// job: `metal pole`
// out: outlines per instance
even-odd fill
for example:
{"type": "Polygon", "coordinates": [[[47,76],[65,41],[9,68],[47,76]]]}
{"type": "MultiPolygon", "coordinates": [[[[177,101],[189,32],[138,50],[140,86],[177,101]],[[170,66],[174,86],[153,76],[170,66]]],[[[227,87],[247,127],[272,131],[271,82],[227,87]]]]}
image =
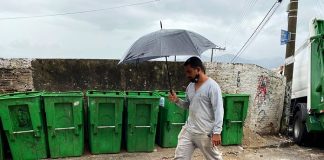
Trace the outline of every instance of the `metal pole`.
{"type": "Polygon", "coordinates": [[[212,63],[213,61],[213,54],[214,48],[212,48],[211,61],[212,63]]]}
{"type": "Polygon", "coordinates": [[[226,50],[225,46],[224,48],[220,47],[215,47],[217,48],[212,48],[211,62],[213,62],[213,58],[214,50],[226,50]]]}

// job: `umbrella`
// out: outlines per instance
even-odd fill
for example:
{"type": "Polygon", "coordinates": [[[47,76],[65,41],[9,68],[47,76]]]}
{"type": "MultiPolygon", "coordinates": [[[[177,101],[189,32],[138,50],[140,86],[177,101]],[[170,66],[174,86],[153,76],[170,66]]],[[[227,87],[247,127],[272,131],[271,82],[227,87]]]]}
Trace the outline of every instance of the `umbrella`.
{"type": "Polygon", "coordinates": [[[197,33],[191,31],[180,29],[161,29],[161,30],[150,33],[142,37],[135,41],[125,54],[118,64],[126,63],[130,63],[141,62],[157,58],[165,57],[169,83],[170,89],[171,91],[171,83],[170,76],[168,68],[167,58],[168,56],[187,55],[199,56],[205,51],[216,47],[216,45],[206,38],[197,33]]]}

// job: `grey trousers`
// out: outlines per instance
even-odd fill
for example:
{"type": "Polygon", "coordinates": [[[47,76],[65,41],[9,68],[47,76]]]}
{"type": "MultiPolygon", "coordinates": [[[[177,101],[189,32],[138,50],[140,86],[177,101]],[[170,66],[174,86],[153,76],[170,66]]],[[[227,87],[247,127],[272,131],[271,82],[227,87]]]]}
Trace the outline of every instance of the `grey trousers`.
{"type": "Polygon", "coordinates": [[[206,160],[222,160],[222,158],[221,154],[216,147],[213,147],[211,140],[212,139],[205,134],[194,134],[190,133],[184,128],[182,128],[182,129],[178,136],[178,144],[175,152],[175,156],[174,160],[191,160],[191,157],[193,153],[196,148],[199,148],[203,154],[206,160]]]}

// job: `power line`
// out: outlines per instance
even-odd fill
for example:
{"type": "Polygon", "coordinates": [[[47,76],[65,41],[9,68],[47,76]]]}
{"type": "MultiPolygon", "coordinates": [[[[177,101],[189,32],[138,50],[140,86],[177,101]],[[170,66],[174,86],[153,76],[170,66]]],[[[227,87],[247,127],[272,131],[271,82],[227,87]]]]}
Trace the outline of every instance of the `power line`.
{"type": "Polygon", "coordinates": [[[276,1],[267,13],[263,19],[257,27],[252,34],[244,44],[231,61],[232,64],[245,50],[250,43],[255,37],[262,29],[265,25],[270,19],[278,7],[279,5],[274,9],[274,7],[279,3],[280,5],[281,1],[282,0],[277,0],[279,1],[276,1]],[[268,18],[269,13],[270,15],[268,18]],[[272,13],[270,12],[273,11],[272,13]]]}
{"type": "MultiPolygon", "coordinates": [[[[234,26],[234,30],[233,28],[232,33],[237,33],[239,30],[240,26],[244,26],[248,23],[247,18],[250,12],[255,6],[255,5],[258,0],[245,0],[245,5],[241,7],[242,14],[239,15],[242,15],[238,18],[241,20],[241,25],[236,25],[238,24],[237,23],[233,23],[232,26],[234,26]],[[233,24],[237,24],[235,25],[233,24]]],[[[232,35],[228,32],[227,31],[227,36],[225,42],[228,42],[230,45],[232,41],[236,40],[239,34],[236,34],[232,35]]],[[[235,52],[233,51],[227,50],[228,54],[229,53],[235,52]]]]}
{"type": "MultiPolygon", "coordinates": [[[[258,0],[253,0],[249,1],[246,5],[243,6],[242,12],[243,11],[241,15],[242,15],[240,19],[241,19],[242,23],[242,27],[243,26],[246,24],[247,20],[247,18],[246,20],[248,14],[247,13],[251,11],[255,5],[257,1],[258,0]]],[[[227,34],[227,36],[226,41],[229,42],[233,41],[235,38],[236,40],[236,38],[238,34],[234,34],[234,36],[230,36],[232,37],[228,40],[228,38],[230,34],[227,34]]],[[[235,28],[233,29],[233,33],[236,33],[238,30],[240,25],[235,25],[235,28]]],[[[235,22],[234,24],[236,24],[235,22]]]]}
{"type": "Polygon", "coordinates": [[[278,2],[276,2],[267,13],[265,17],[263,19],[259,24],[257,27],[248,39],[237,53],[231,61],[231,62],[235,62],[233,61],[236,60],[241,52],[244,52],[242,51],[246,49],[245,48],[250,42],[250,40],[252,40],[254,35],[258,32],[259,29],[270,13],[274,7],[277,3],[278,2]]]}
{"type": "MultiPolygon", "coordinates": [[[[280,5],[277,5],[273,12],[271,14],[267,19],[256,33],[255,36],[253,36],[249,43],[248,43],[236,58],[237,58],[245,52],[245,51],[251,43],[255,40],[257,36],[261,31],[263,28],[271,18],[279,6],[280,5]]],[[[235,58],[234,61],[236,60],[235,58]]]]}
{"type": "Polygon", "coordinates": [[[50,17],[66,15],[81,14],[93,12],[99,12],[103,11],[116,9],[121,8],[133,6],[144,5],[146,4],[156,2],[161,0],[151,0],[149,1],[141,2],[129,4],[117,6],[113,7],[97,9],[87,10],[72,12],[67,12],[52,14],[37,15],[33,16],[24,16],[12,17],[8,17],[0,18],[0,20],[9,20],[26,19],[39,18],[50,17]]]}

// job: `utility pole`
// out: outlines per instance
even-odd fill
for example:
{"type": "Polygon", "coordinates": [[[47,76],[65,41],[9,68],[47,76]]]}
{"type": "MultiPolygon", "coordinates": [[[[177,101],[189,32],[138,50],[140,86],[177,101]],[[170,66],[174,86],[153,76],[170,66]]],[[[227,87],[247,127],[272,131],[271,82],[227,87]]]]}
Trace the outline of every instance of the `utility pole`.
{"type": "MultiPolygon", "coordinates": [[[[290,57],[293,57],[295,52],[295,44],[296,34],[297,16],[298,4],[298,0],[290,0],[289,6],[288,9],[288,32],[290,32],[291,38],[290,36],[290,41],[287,43],[286,48],[286,59],[290,57]]],[[[287,83],[292,81],[293,72],[293,69],[294,63],[292,63],[286,65],[284,74],[285,74],[287,83]]]]}
{"type": "Polygon", "coordinates": [[[214,49],[217,50],[226,50],[225,46],[224,48],[220,47],[215,47],[217,48],[212,48],[211,58],[211,62],[213,62],[214,49]]]}
{"type": "Polygon", "coordinates": [[[285,99],[284,104],[283,117],[281,121],[281,132],[284,133],[288,131],[289,120],[290,112],[291,107],[290,106],[291,96],[290,98],[291,93],[292,79],[293,75],[294,61],[291,61],[294,59],[295,47],[297,18],[298,4],[298,0],[290,0],[290,4],[289,2],[287,13],[288,11],[288,32],[290,32],[290,39],[286,45],[286,61],[285,65],[284,74],[286,78],[286,82],[285,99]]]}

